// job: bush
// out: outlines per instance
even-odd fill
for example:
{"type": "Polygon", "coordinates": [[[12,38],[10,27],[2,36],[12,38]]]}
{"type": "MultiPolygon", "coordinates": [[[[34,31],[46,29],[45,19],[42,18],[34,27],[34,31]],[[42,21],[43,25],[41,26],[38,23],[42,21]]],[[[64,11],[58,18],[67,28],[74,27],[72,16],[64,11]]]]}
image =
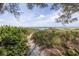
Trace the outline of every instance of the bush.
{"type": "Polygon", "coordinates": [[[58,38],[59,33],[57,32],[52,32],[42,31],[38,31],[40,32],[36,32],[33,36],[34,41],[35,39],[35,43],[38,43],[40,45],[45,45],[47,47],[53,47],[53,45],[62,45],[63,44],[63,40],[59,37],[58,38]]]}
{"type": "Polygon", "coordinates": [[[13,56],[17,55],[16,56],[20,55],[24,55],[26,52],[27,54],[28,48],[27,44],[26,46],[27,41],[24,37],[22,29],[15,27],[6,26],[2,26],[1,28],[0,26],[0,55],[6,55],[11,56],[9,55],[13,56]]]}
{"type": "Polygon", "coordinates": [[[66,55],[71,56],[78,56],[79,54],[73,49],[69,49],[66,51],[66,55]]]}
{"type": "Polygon", "coordinates": [[[59,46],[65,43],[63,41],[62,39],[58,37],[54,37],[51,41],[52,42],[52,46],[57,45],[59,46]]]}
{"type": "Polygon", "coordinates": [[[44,31],[41,31],[34,33],[33,38],[36,44],[37,43],[40,45],[44,45],[48,47],[52,46],[51,45],[51,41],[50,43],[52,37],[51,33],[44,31]],[[48,38],[48,36],[49,36],[49,37],[48,38]]]}

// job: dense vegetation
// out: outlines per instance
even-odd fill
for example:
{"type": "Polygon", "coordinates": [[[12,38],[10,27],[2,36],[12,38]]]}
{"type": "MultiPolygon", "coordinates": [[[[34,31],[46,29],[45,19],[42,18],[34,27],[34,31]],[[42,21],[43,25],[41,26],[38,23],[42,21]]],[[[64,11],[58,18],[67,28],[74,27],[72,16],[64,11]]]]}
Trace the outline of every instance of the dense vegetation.
{"type": "Polygon", "coordinates": [[[58,55],[60,54],[56,54],[59,53],[62,55],[71,56],[78,56],[79,54],[79,29],[69,29],[65,28],[61,29],[54,29],[56,28],[52,29],[52,28],[44,30],[37,30],[36,28],[36,30],[32,28],[24,28],[20,27],[6,26],[1,26],[0,29],[0,55],[11,56],[20,56],[27,55],[29,50],[29,46],[27,45],[28,41],[27,36],[28,36],[32,33],[34,33],[31,38],[33,39],[35,44],[40,46],[41,48],[41,49],[45,50],[43,49],[48,49],[52,52],[48,55],[58,55]],[[53,51],[56,51],[56,53],[55,52],[53,51]],[[58,52],[59,51],[61,52],[58,52]]]}
{"type": "Polygon", "coordinates": [[[27,54],[28,48],[27,43],[26,45],[27,41],[27,38],[26,40],[27,35],[24,34],[28,33],[26,29],[14,27],[8,26],[4,26],[0,27],[0,55],[10,55],[8,56],[12,55],[11,56],[17,55],[15,56],[27,54]]]}
{"type": "MultiPolygon", "coordinates": [[[[48,49],[53,48],[55,48],[61,51],[64,51],[60,53],[64,54],[62,55],[67,55],[71,56],[75,55],[79,55],[79,46],[78,48],[79,44],[79,29],[49,29],[47,30],[42,30],[35,33],[34,34],[32,38],[34,39],[34,42],[40,46],[44,46],[44,48],[50,48],[48,49]]],[[[53,54],[52,53],[52,55],[53,55],[53,54]]]]}

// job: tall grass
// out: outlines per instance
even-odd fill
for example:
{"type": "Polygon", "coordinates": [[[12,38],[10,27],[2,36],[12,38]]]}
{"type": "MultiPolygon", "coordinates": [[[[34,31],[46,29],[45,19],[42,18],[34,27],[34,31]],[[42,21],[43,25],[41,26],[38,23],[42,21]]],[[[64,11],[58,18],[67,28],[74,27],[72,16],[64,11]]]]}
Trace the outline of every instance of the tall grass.
{"type": "MultiPolygon", "coordinates": [[[[44,47],[48,48],[61,47],[65,49],[64,52],[66,52],[67,55],[79,55],[79,53],[74,50],[75,49],[75,45],[77,44],[75,44],[76,38],[79,38],[78,34],[79,34],[78,28],[76,32],[76,29],[70,30],[72,29],[68,30],[70,29],[62,29],[64,30],[60,29],[55,29],[57,30],[53,29],[49,29],[47,30],[42,30],[35,33],[32,38],[34,39],[35,43],[39,44],[37,45],[46,46],[44,47]],[[68,44],[68,42],[69,42],[69,43],[68,44]],[[74,48],[74,49],[73,50],[73,48],[74,48]]],[[[76,48],[77,49],[79,49],[79,48],[76,48]]],[[[65,54],[64,53],[64,55],[65,55],[65,54]]]]}

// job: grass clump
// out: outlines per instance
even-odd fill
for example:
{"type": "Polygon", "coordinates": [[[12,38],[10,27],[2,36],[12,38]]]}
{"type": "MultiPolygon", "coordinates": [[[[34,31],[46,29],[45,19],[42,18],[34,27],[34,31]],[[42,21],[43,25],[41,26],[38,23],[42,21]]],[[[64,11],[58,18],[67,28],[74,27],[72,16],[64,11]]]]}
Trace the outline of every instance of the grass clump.
{"type": "Polygon", "coordinates": [[[75,49],[67,49],[66,54],[68,56],[78,56],[79,54],[75,49]]]}

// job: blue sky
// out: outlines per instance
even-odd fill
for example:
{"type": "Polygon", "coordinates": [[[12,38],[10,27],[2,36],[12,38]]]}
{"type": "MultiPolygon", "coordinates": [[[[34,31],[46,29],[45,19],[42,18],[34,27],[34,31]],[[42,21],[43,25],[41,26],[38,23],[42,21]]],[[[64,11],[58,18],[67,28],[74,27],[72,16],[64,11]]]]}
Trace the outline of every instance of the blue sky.
{"type": "MultiPolygon", "coordinates": [[[[59,17],[60,10],[56,11],[57,10],[50,10],[50,7],[43,8],[43,9],[38,8],[36,7],[32,9],[34,10],[29,10],[24,4],[20,4],[22,14],[18,20],[14,17],[15,16],[7,12],[4,13],[6,14],[1,14],[0,17],[0,25],[7,25],[16,26],[29,27],[62,27],[64,26],[60,23],[56,23],[55,20],[58,16],[59,17]]],[[[66,24],[67,27],[79,27],[79,21],[77,21],[75,22],[70,24],[66,24]]],[[[78,19],[79,15],[78,12],[77,14],[76,12],[73,16],[73,17],[77,17],[78,19]]],[[[50,5],[50,4],[49,3],[49,5],[50,5]]]]}

